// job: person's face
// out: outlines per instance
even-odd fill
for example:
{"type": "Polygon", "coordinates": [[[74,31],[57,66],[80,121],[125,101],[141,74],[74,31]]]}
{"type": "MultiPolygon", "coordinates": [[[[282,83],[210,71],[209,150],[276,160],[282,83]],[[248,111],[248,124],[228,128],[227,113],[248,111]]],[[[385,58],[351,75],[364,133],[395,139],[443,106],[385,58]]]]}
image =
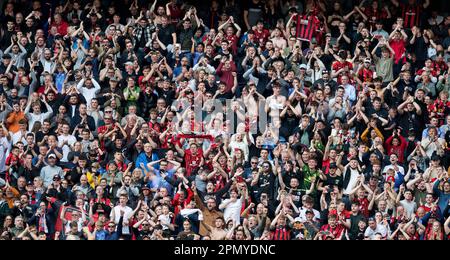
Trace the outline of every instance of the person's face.
{"type": "Polygon", "coordinates": [[[56,158],[52,157],[49,157],[48,159],[48,163],[50,166],[54,166],[56,163],[56,158]]]}
{"type": "Polygon", "coordinates": [[[409,191],[405,192],[404,196],[405,194],[405,199],[410,200],[412,199],[412,193],[409,191]]]}
{"type": "Polygon", "coordinates": [[[398,157],[396,155],[392,154],[390,157],[390,160],[391,164],[395,165],[398,161],[398,157]]]}
{"type": "Polygon", "coordinates": [[[18,181],[17,185],[19,186],[17,187],[23,187],[21,188],[25,187],[26,182],[25,179],[21,178],[19,178],[18,181]]]}
{"type": "Polygon", "coordinates": [[[33,107],[33,111],[37,114],[39,114],[41,112],[40,105],[34,105],[33,107]]]}
{"type": "Polygon", "coordinates": [[[432,227],[434,232],[438,232],[440,230],[441,226],[440,227],[440,222],[436,221],[434,222],[432,227]]]}
{"type": "Polygon", "coordinates": [[[444,190],[445,193],[449,193],[450,191],[450,183],[446,182],[443,186],[444,190]]]}
{"type": "Polygon", "coordinates": [[[184,223],[183,221],[183,227],[185,231],[190,231],[191,227],[191,224],[189,222],[185,221],[184,223]]]}
{"type": "Polygon", "coordinates": [[[126,197],[122,196],[119,198],[119,201],[121,205],[125,205],[127,203],[128,199],[126,197]]]}

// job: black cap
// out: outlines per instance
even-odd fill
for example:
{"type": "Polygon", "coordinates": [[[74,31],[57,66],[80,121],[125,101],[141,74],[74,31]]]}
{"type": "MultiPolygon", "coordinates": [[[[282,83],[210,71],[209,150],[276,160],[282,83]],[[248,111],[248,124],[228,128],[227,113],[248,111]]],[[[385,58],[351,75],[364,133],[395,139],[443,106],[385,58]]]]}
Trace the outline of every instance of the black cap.
{"type": "Polygon", "coordinates": [[[330,163],[329,167],[330,169],[334,169],[338,168],[336,163],[330,163]]]}
{"type": "Polygon", "coordinates": [[[53,178],[53,181],[61,180],[61,177],[59,175],[55,175],[53,178]]]}
{"type": "Polygon", "coordinates": [[[27,184],[27,186],[33,186],[34,185],[32,181],[28,181],[27,184]]]}

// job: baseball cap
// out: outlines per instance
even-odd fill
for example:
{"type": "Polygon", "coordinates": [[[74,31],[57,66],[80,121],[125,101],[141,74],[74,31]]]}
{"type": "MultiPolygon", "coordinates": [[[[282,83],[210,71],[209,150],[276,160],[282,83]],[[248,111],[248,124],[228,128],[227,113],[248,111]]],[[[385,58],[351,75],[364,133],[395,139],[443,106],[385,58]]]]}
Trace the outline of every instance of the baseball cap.
{"type": "Polygon", "coordinates": [[[329,168],[332,169],[332,168],[335,169],[337,168],[337,164],[335,163],[330,163],[329,168]]]}
{"type": "Polygon", "coordinates": [[[53,181],[57,181],[61,180],[61,177],[59,175],[56,175],[53,177],[53,181]]]}
{"type": "Polygon", "coordinates": [[[33,186],[33,184],[34,186],[33,181],[28,181],[27,184],[27,186],[33,186]]]}
{"type": "Polygon", "coordinates": [[[373,61],[369,58],[365,58],[364,62],[366,63],[370,63],[373,61]]]}
{"type": "Polygon", "coordinates": [[[51,154],[47,157],[50,158],[55,158],[56,159],[57,158],[55,154],[51,154]]]}
{"type": "Polygon", "coordinates": [[[299,68],[302,69],[307,69],[307,65],[305,64],[301,64],[299,68]]]}

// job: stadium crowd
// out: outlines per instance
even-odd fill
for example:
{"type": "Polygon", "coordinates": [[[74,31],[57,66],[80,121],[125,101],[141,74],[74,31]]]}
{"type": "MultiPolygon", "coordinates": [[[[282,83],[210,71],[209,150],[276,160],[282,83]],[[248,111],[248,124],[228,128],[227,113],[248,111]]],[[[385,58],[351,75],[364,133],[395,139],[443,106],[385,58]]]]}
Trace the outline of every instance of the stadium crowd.
{"type": "Polygon", "coordinates": [[[445,240],[450,238],[450,77],[450,13],[447,0],[360,0],[346,1],[310,0],[148,0],[7,0],[0,3],[0,240],[403,240],[445,240]]]}

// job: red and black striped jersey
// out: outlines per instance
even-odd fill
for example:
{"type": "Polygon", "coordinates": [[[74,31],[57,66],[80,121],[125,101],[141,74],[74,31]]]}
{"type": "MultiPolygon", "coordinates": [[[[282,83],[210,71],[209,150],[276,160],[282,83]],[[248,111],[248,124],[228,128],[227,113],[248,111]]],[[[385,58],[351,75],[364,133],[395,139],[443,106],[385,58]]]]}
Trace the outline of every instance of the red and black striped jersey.
{"type": "Polygon", "coordinates": [[[411,28],[419,25],[420,18],[422,11],[422,7],[421,5],[417,3],[412,5],[408,4],[400,3],[400,7],[402,11],[402,17],[404,21],[404,27],[407,28],[411,28]]]}
{"type": "Polygon", "coordinates": [[[289,227],[278,227],[272,232],[273,236],[272,240],[290,240],[291,235],[291,231],[289,227]]]}
{"type": "Polygon", "coordinates": [[[296,37],[301,40],[306,41],[310,41],[315,34],[317,29],[320,25],[320,23],[319,19],[315,16],[309,15],[311,16],[303,15],[298,15],[294,18],[296,21],[296,37]]]}

